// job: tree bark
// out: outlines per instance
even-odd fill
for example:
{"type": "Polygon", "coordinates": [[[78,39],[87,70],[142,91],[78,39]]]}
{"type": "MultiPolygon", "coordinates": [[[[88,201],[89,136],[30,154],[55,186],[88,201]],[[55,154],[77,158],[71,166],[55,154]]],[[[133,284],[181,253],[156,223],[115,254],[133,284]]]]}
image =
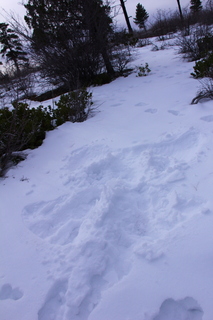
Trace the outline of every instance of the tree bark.
{"type": "Polygon", "coordinates": [[[129,33],[133,33],[133,32],[129,19],[126,9],[124,2],[124,0],[120,0],[121,5],[124,15],[127,25],[129,32],[129,33]]]}
{"type": "Polygon", "coordinates": [[[102,55],[105,65],[107,72],[110,75],[114,75],[115,72],[112,65],[108,55],[107,51],[103,49],[101,55],[102,53],[102,55]]]}
{"type": "Polygon", "coordinates": [[[184,18],[183,17],[182,11],[180,3],[180,0],[177,0],[179,11],[181,20],[183,23],[184,18]]]}

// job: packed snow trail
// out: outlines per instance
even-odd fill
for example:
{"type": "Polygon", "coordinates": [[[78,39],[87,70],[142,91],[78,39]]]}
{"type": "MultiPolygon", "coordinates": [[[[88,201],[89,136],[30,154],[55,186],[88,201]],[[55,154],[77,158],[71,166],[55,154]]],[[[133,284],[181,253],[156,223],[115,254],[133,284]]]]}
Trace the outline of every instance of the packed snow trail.
{"type": "Polygon", "coordinates": [[[196,93],[198,82],[189,77],[193,64],[181,61],[181,57],[177,55],[175,46],[162,51],[151,51],[152,45],[135,51],[136,59],[133,64],[149,63],[152,73],[146,77],[137,77],[136,72],[125,78],[120,78],[107,85],[92,89],[95,103],[99,107],[95,116],[83,123],[67,123],[48,133],[43,145],[36,150],[30,151],[27,159],[8,172],[7,178],[1,181],[1,217],[3,228],[0,238],[2,257],[0,264],[0,320],[194,320],[212,320],[213,315],[212,300],[213,277],[212,273],[213,209],[212,196],[213,170],[212,131],[213,113],[211,100],[191,107],[190,102],[196,93]]]}

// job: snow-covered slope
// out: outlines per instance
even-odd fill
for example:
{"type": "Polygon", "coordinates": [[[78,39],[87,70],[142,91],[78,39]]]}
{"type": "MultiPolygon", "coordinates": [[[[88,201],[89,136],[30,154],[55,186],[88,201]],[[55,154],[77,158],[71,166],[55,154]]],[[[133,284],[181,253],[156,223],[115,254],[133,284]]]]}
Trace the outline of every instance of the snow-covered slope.
{"type": "Polygon", "coordinates": [[[7,178],[0,181],[0,253],[0,320],[213,320],[213,201],[212,196],[213,174],[213,102],[208,101],[191,106],[190,102],[196,93],[199,83],[190,77],[193,63],[183,62],[173,46],[160,51],[151,51],[152,46],[136,49],[134,65],[148,63],[152,71],[147,77],[137,77],[135,72],[126,78],[120,78],[105,86],[92,88],[95,105],[99,107],[95,116],[83,123],[66,123],[48,134],[42,146],[29,152],[28,158],[7,173],[7,178]]]}

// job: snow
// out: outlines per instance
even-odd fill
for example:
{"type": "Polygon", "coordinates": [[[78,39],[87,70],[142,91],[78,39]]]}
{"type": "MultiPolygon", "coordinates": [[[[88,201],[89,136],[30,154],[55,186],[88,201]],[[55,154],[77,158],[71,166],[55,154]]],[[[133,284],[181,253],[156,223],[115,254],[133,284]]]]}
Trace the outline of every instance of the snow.
{"type": "Polygon", "coordinates": [[[152,51],[152,45],[145,47],[135,49],[133,65],[138,66],[147,62],[152,71],[147,77],[137,77],[136,72],[125,78],[120,78],[104,86],[92,88],[95,105],[98,109],[94,116],[83,123],[67,123],[48,133],[43,145],[35,150],[27,150],[28,158],[7,172],[7,177],[0,181],[1,208],[0,213],[1,224],[0,241],[0,320],[212,320],[213,256],[213,205],[212,194],[213,172],[212,122],[213,118],[212,101],[201,102],[196,105],[189,105],[200,84],[190,76],[193,64],[182,60],[175,46],[167,46],[166,50],[152,51]]]}

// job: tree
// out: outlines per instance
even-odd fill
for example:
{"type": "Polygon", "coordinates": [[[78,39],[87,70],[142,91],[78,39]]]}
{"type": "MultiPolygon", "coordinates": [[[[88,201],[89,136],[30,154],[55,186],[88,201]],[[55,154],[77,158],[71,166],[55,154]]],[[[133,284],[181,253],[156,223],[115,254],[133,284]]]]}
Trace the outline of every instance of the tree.
{"type": "Polygon", "coordinates": [[[8,29],[8,24],[4,23],[0,23],[0,40],[1,48],[0,53],[2,57],[6,57],[6,62],[12,61],[14,64],[18,73],[20,73],[20,62],[24,62],[28,61],[27,57],[27,53],[23,51],[23,47],[19,38],[17,34],[15,34],[13,30],[9,28],[8,29]]]}
{"type": "Polygon", "coordinates": [[[180,4],[180,0],[177,0],[179,12],[182,23],[184,19],[183,18],[182,9],[180,4]]]}
{"type": "Polygon", "coordinates": [[[29,0],[25,7],[27,11],[25,19],[29,27],[33,30],[32,39],[32,46],[42,67],[43,71],[49,79],[63,83],[71,88],[77,84],[84,85],[88,83],[104,67],[110,75],[114,74],[110,52],[110,37],[112,33],[112,20],[110,17],[110,7],[101,0],[29,0]]]}
{"type": "Polygon", "coordinates": [[[198,13],[202,8],[202,4],[201,0],[190,0],[191,5],[190,8],[193,13],[198,13]]]}
{"type": "Polygon", "coordinates": [[[133,31],[129,20],[129,16],[128,16],[124,2],[124,0],[120,0],[121,5],[124,15],[125,19],[127,24],[128,30],[130,34],[134,32],[133,31]]]}
{"type": "Polygon", "coordinates": [[[145,23],[149,16],[149,15],[146,10],[142,5],[143,4],[138,3],[136,7],[136,17],[134,18],[134,22],[140,29],[144,28],[144,30],[146,30],[145,23]]]}

